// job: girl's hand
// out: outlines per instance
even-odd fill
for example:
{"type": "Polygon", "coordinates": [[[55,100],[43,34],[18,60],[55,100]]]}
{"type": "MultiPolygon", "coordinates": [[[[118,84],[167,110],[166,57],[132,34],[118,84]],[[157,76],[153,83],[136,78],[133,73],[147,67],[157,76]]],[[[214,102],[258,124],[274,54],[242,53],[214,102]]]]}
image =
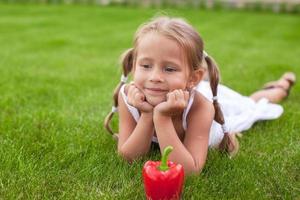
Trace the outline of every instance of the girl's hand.
{"type": "Polygon", "coordinates": [[[145,96],[140,89],[135,86],[134,83],[131,83],[130,85],[129,83],[127,95],[128,99],[128,103],[136,108],[140,111],[145,113],[149,113],[153,112],[153,106],[149,104],[146,100],[145,96]]]}
{"type": "Polygon", "coordinates": [[[190,92],[179,89],[180,90],[175,90],[167,94],[167,101],[161,103],[156,106],[154,110],[159,113],[166,116],[172,116],[181,113],[186,107],[188,103],[189,95],[189,93],[190,92]]]}

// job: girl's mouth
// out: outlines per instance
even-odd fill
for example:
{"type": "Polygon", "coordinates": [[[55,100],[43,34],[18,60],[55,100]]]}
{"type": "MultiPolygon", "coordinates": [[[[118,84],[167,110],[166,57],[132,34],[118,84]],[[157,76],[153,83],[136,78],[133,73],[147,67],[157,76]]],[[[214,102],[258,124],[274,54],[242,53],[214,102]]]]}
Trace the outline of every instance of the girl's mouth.
{"type": "Polygon", "coordinates": [[[161,88],[147,87],[148,88],[144,88],[146,93],[149,93],[151,96],[151,94],[156,95],[160,95],[168,92],[168,90],[162,89],[161,88]]]}

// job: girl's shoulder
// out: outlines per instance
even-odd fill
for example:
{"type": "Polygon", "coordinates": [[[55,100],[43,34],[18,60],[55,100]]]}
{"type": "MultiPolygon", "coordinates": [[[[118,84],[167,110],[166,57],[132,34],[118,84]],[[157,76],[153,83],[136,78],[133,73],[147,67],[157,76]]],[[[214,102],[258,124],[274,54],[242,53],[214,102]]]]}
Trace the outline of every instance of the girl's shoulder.
{"type": "Polygon", "coordinates": [[[212,102],[210,101],[202,94],[198,92],[195,92],[194,96],[194,100],[190,110],[188,114],[187,119],[189,121],[195,117],[196,116],[200,116],[209,118],[214,117],[215,110],[212,102]]]}
{"type": "Polygon", "coordinates": [[[124,97],[124,95],[127,96],[130,83],[127,83],[125,84],[121,86],[120,85],[120,89],[118,95],[119,97],[120,95],[124,97]]]}

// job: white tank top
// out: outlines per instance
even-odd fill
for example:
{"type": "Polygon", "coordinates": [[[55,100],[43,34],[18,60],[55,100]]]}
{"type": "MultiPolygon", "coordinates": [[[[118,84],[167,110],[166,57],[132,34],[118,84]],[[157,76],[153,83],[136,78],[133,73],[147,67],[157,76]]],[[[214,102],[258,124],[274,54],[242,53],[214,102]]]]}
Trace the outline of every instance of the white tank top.
{"type": "MultiPolygon", "coordinates": [[[[128,99],[126,94],[125,93],[125,84],[120,88],[120,92],[125,103],[128,108],[129,111],[137,123],[140,116],[138,109],[128,104],[128,99]]],[[[193,103],[194,99],[195,92],[196,91],[192,90],[188,103],[188,104],[184,111],[182,115],[182,126],[185,131],[187,130],[187,121],[186,119],[189,111],[193,103]]],[[[153,136],[152,141],[158,143],[157,137],[153,136]]]]}

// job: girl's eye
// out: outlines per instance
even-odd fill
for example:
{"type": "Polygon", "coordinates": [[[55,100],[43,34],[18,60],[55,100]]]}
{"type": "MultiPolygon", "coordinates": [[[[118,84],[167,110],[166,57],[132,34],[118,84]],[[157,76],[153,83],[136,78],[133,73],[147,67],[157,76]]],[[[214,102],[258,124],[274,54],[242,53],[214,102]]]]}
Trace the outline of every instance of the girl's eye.
{"type": "Polygon", "coordinates": [[[176,68],[168,66],[166,68],[165,66],[165,71],[168,72],[173,72],[177,71],[176,68]]]}
{"type": "Polygon", "coordinates": [[[149,69],[150,67],[150,65],[144,64],[143,64],[139,66],[143,67],[141,68],[149,69]]]}

